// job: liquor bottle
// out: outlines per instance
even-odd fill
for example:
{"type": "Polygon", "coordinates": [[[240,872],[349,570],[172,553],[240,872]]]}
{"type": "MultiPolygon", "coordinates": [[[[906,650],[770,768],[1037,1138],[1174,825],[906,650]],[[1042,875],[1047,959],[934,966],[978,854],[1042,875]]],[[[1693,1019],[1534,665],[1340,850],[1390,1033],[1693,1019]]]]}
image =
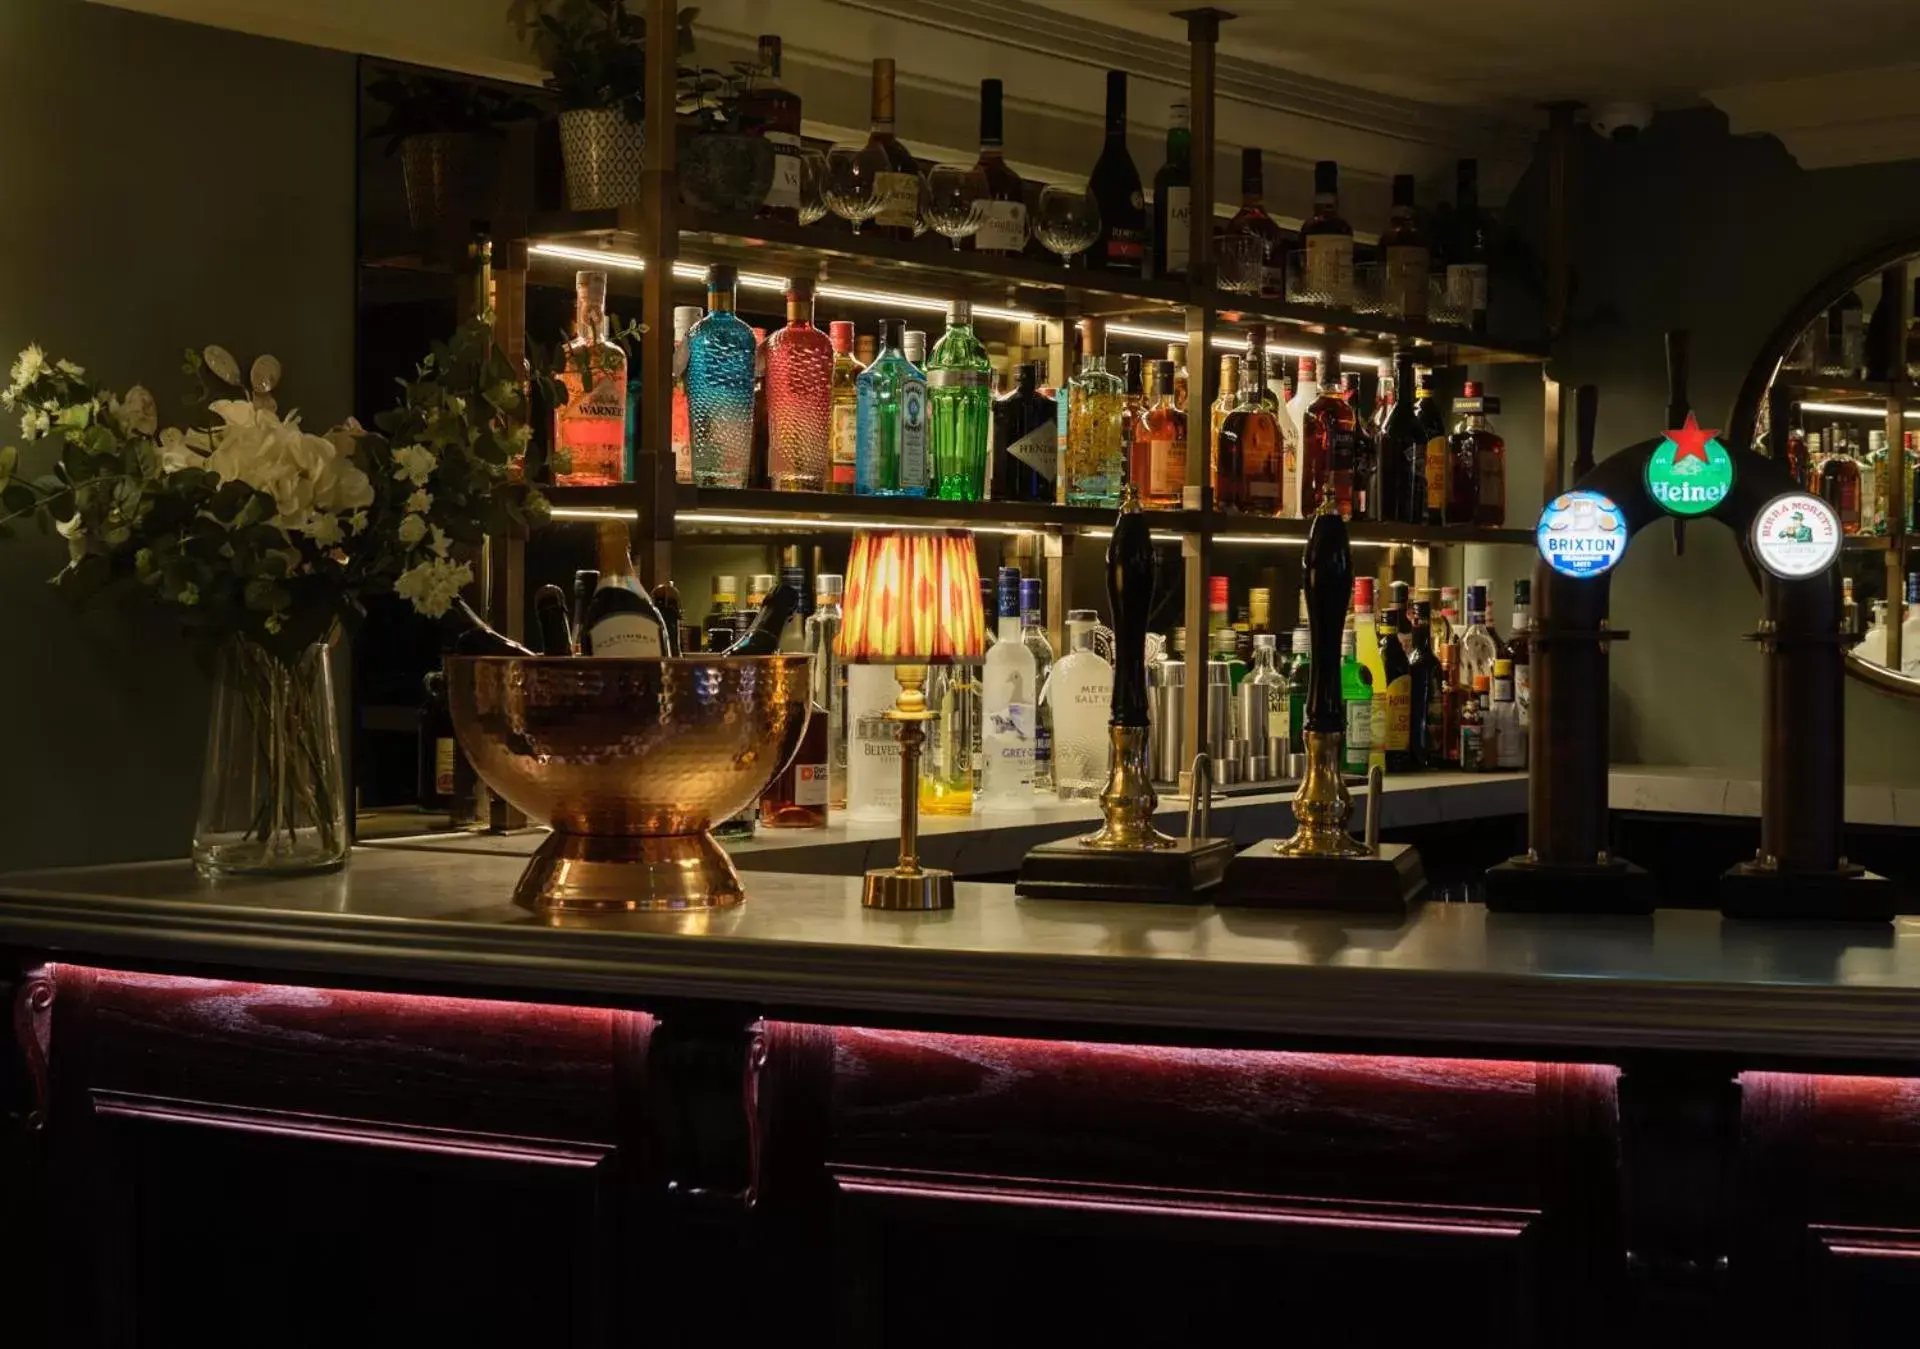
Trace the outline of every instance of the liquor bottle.
{"type": "Polygon", "coordinates": [[[1137,473],[1138,468],[1136,446],[1144,427],[1145,414],[1150,401],[1150,390],[1143,358],[1136,353],[1126,353],[1121,357],[1120,370],[1122,385],[1122,400],[1120,418],[1120,436],[1126,480],[1138,486],[1144,485],[1137,473]]]}
{"type": "Polygon", "coordinates": [[[574,574],[572,587],[570,621],[577,650],[584,637],[585,613],[598,584],[599,572],[593,569],[577,569],[574,574]]]}
{"type": "Polygon", "coordinates": [[[1021,639],[1033,656],[1035,664],[1035,700],[1033,786],[1036,791],[1052,792],[1054,788],[1052,756],[1051,711],[1039,696],[1047,686],[1054,664],[1054,653],[1046,632],[1041,581],[1037,578],[1023,578],[1020,583],[1021,623],[1021,639]]]}
{"type": "Polygon", "coordinates": [[[979,692],[978,667],[969,663],[931,667],[926,687],[927,704],[934,715],[927,724],[927,740],[921,761],[920,808],[924,814],[968,816],[973,809],[979,692]]]}
{"type": "Polygon", "coordinates": [[[1305,422],[1307,411],[1320,396],[1316,358],[1302,355],[1298,364],[1298,376],[1294,392],[1285,405],[1285,414],[1291,425],[1291,435],[1297,449],[1287,473],[1283,493],[1285,501],[1284,514],[1294,518],[1304,518],[1312,513],[1315,503],[1307,497],[1304,476],[1306,460],[1305,447],[1305,422]]]}
{"type": "Polygon", "coordinates": [[[1431,608],[1426,601],[1414,602],[1409,623],[1409,756],[1411,767],[1417,770],[1440,767],[1440,756],[1436,755],[1437,737],[1435,686],[1440,677],[1439,665],[1431,644],[1431,608]]]}
{"type": "MultiPolygon", "coordinates": [[[[1424,450],[1421,476],[1425,498],[1422,519],[1407,521],[1435,526],[1450,522],[1447,512],[1452,476],[1449,429],[1436,389],[1433,371],[1418,370],[1414,409],[1415,419],[1424,442],[1424,450]]],[[[1478,486],[1474,487],[1476,503],[1478,486]]]]}
{"type": "Polygon", "coordinates": [[[1068,384],[1065,431],[1066,445],[1065,466],[1058,482],[1064,505],[1116,507],[1126,466],[1121,434],[1124,388],[1121,379],[1107,370],[1105,351],[1105,323],[1096,319],[1082,320],[1083,355],[1080,373],[1068,384]]]}
{"type": "Polygon", "coordinates": [[[708,269],[708,313],[688,332],[687,384],[694,479],[700,486],[746,487],[753,439],[755,367],[757,348],[752,331],[734,312],[737,272],[731,265],[717,264],[708,269]]]}
{"type": "Polygon", "coordinates": [[[1485,708],[1490,692],[1491,676],[1486,674],[1473,675],[1472,683],[1463,701],[1459,722],[1457,762],[1461,771],[1480,771],[1489,766],[1485,757],[1486,741],[1485,708]]]}
{"type": "Polygon", "coordinates": [[[1035,705],[1039,680],[1033,651],[1022,637],[1021,578],[1017,568],[1001,567],[997,579],[997,641],[985,658],[982,675],[983,727],[983,763],[980,805],[986,811],[1028,808],[1032,803],[1035,744],[1035,705]]]}
{"type": "Polygon", "coordinates": [[[581,653],[586,656],[659,658],[669,655],[673,647],[665,620],[635,574],[629,550],[628,526],[622,521],[603,521],[595,528],[599,580],[584,617],[584,626],[578,637],[581,653]]]}
{"type": "Polygon", "coordinates": [[[1177,509],[1182,505],[1187,477],[1187,415],[1176,406],[1174,392],[1175,366],[1171,360],[1154,362],[1153,396],[1144,414],[1136,423],[1131,480],[1140,487],[1142,504],[1149,508],[1177,509]]]}
{"type": "Polygon", "coordinates": [[[743,132],[761,135],[773,149],[774,172],[758,215],[798,224],[802,179],[802,99],[782,84],[782,40],[777,35],[761,35],[758,39],[758,67],[740,97],[740,122],[743,132]]]}
{"type": "Polygon", "coordinates": [[[1858,535],[1861,531],[1861,477],[1859,464],[1836,439],[1836,443],[1825,446],[1825,452],[1815,457],[1818,494],[1829,503],[1839,516],[1843,535],[1858,535]]]}
{"type": "Polygon", "coordinates": [[[1171,105],[1166,147],[1166,159],[1154,178],[1153,274],[1158,278],[1178,280],[1187,278],[1189,272],[1191,239],[1191,144],[1188,103],[1183,98],[1171,105]]]}
{"type": "Polygon", "coordinates": [[[1864,476],[1862,532],[1884,536],[1889,530],[1889,496],[1894,464],[1888,452],[1884,430],[1870,429],[1868,433],[1868,451],[1864,476]]]}
{"type": "Polygon", "coordinates": [[[883,715],[895,705],[900,689],[891,666],[861,664],[846,666],[847,808],[851,820],[870,822],[898,822],[901,805],[901,767],[896,725],[883,715]]]}
{"type": "Polygon", "coordinates": [[[752,427],[747,482],[750,488],[764,488],[770,486],[769,463],[769,426],[767,392],[768,331],[760,327],[751,327],[755,345],[753,377],[752,427]]]}
{"type": "Polygon", "coordinates": [[[1458,587],[1444,586],[1439,589],[1438,604],[1433,617],[1434,643],[1437,650],[1455,642],[1462,628],[1461,619],[1460,593],[1458,587]]]}
{"type": "Polygon", "coordinates": [[[880,350],[872,364],[857,376],[857,445],[856,490],[863,494],[893,496],[925,496],[927,480],[927,388],[924,374],[909,361],[902,348],[904,325],[898,320],[881,320],[880,350]]]}
{"type": "MultiPolygon", "coordinates": [[[[1447,443],[1447,456],[1449,465],[1445,520],[1449,524],[1473,524],[1479,519],[1482,496],[1480,474],[1483,462],[1478,438],[1470,434],[1466,419],[1463,413],[1447,443]]],[[[1477,385],[1470,381],[1465,385],[1469,390],[1477,389],[1477,385]]]]}
{"type": "Polygon", "coordinates": [[[1069,650],[1055,666],[1048,685],[1047,700],[1052,714],[1055,790],[1059,799],[1095,799],[1105,787],[1108,775],[1110,740],[1108,728],[1113,681],[1112,667],[1094,649],[1094,629],[1098,618],[1093,610],[1073,610],[1067,615],[1069,650]]]}
{"type": "Polygon", "coordinates": [[[1166,360],[1173,366],[1173,402],[1176,409],[1185,414],[1189,395],[1190,376],[1186,358],[1186,345],[1182,343],[1169,343],[1166,360]]]}
{"type": "Polygon", "coordinates": [[[535,626],[540,636],[540,654],[548,656],[569,657],[577,653],[565,593],[559,586],[548,584],[540,587],[535,598],[535,626]]]}
{"type": "Polygon", "coordinates": [[[1300,229],[1305,251],[1305,287],[1319,302],[1341,308],[1350,308],[1353,303],[1353,230],[1338,212],[1338,164],[1333,160],[1316,162],[1313,213],[1300,229]]]}
{"type": "Polygon", "coordinates": [[[1353,469],[1358,418],[1353,406],[1334,385],[1325,386],[1303,415],[1301,512],[1308,517],[1318,510],[1323,498],[1331,498],[1342,519],[1351,519],[1353,469]]]}
{"type": "Polygon", "coordinates": [[[1905,614],[1901,627],[1901,673],[1911,677],[1920,676],[1920,573],[1908,573],[1905,585],[1905,614]]]}
{"type": "Polygon", "coordinates": [[[856,380],[863,367],[851,356],[855,325],[846,321],[834,321],[829,327],[829,340],[834,355],[831,375],[829,444],[830,478],[828,490],[849,494],[855,490],[858,437],[858,398],[856,380]]]}
{"type": "Polygon", "coordinates": [[[860,334],[855,337],[854,354],[856,362],[861,369],[869,368],[877,357],[877,337],[873,334],[860,334]]]}
{"type": "Polygon", "coordinates": [[[1127,78],[1125,71],[1108,71],[1107,76],[1106,115],[1106,140],[1087,183],[1101,216],[1101,230],[1089,254],[1089,265],[1096,270],[1140,275],[1145,257],[1147,222],[1141,181],[1126,144],[1127,78]]]}
{"type": "Polygon", "coordinates": [[[1474,332],[1485,332],[1487,327],[1488,293],[1488,267],[1484,222],[1479,209],[1477,189],[1477,160],[1461,159],[1457,166],[1457,188],[1452,235],[1448,242],[1445,286],[1448,308],[1467,317],[1474,332]]]}
{"type": "Polygon", "coordinates": [[[1384,673],[1385,735],[1383,746],[1384,766],[1389,773],[1410,772],[1419,765],[1414,757],[1412,723],[1415,709],[1412,666],[1407,647],[1411,644],[1411,629],[1402,607],[1403,599],[1398,595],[1386,611],[1377,638],[1384,673]],[[1405,644],[1402,635],[1403,627],[1406,631],[1405,644]]]}
{"type": "MultiPolygon", "coordinates": [[[[1415,409],[1417,398],[1396,398],[1380,434],[1378,451],[1381,485],[1381,518],[1407,524],[1423,524],[1427,521],[1426,435],[1415,409]]],[[[1410,389],[1413,385],[1412,355],[1404,350],[1396,355],[1396,387],[1410,389]]]]}
{"type": "Polygon", "coordinates": [[[425,674],[423,681],[423,700],[417,715],[416,803],[421,811],[432,814],[444,814],[452,811],[456,795],[456,765],[459,755],[446,689],[446,680],[443,671],[435,670],[425,674]]]}
{"type": "Polygon", "coordinates": [[[932,490],[929,494],[944,500],[977,501],[986,499],[988,456],[992,427],[991,363],[973,328],[969,301],[953,300],[948,303],[946,329],[927,361],[926,375],[931,424],[932,490]]]}
{"type": "Polygon", "coordinates": [[[1514,581],[1514,601],[1511,634],[1506,648],[1512,662],[1514,694],[1518,724],[1524,732],[1530,724],[1531,585],[1528,579],[1514,581]]]}
{"type": "Polygon", "coordinates": [[[828,747],[828,807],[835,812],[848,809],[848,740],[845,719],[847,703],[846,671],[838,659],[837,640],[842,623],[843,575],[822,572],[815,579],[815,603],[813,613],[806,618],[804,630],[806,651],[812,656],[811,695],[815,709],[824,709],[828,747]]]}
{"type": "MultiPolygon", "coordinates": [[[[834,671],[829,668],[831,637],[824,656],[811,645],[820,637],[808,621],[804,624],[791,615],[782,628],[781,650],[789,650],[788,637],[798,635],[792,648],[797,654],[813,651],[817,658],[811,662],[810,711],[808,723],[792,759],[768,787],[760,802],[760,824],[773,828],[823,828],[829,822],[835,719],[829,711],[834,671]]],[[[797,566],[784,567],[780,589],[790,593],[797,604],[803,594],[804,570],[797,566]]],[[[821,577],[836,583],[830,597],[825,586],[818,593],[837,608],[839,578],[821,577]]]]}
{"type": "Polygon", "coordinates": [[[738,575],[716,574],[710,578],[710,607],[703,626],[703,649],[712,652],[724,651],[738,636],[733,619],[740,606],[740,589],[738,575]]]}
{"type": "Polygon", "coordinates": [[[1342,773],[1363,775],[1368,772],[1373,752],[1374,710],[1374,686],[1372,672],[1357,659],[1357,640],[1354,628],[1346,628],[1341,633],[1341,692],[1346,724],[1342,747],[1342,773]]]}
{"type": "Polygon", "coordinates": [[[1305,711],[1310,670],[1310,632],[1304,624],[1294,629],[1291,636],[1291,662],[1288,667],[1288,715],[1287,730],[1289,753],[1295,755],[1304,754],[1305,711]]]}
{"type": "Polygon", "coordinates": [[[1466,522],[1495,527],[1505,524],[1505,441],[1492,429],[1487,414],[1498,411],[1498,400],[1484,395],[1478,382],[1466,381],[1464,398],[1455,404],[1461,416],[1450,445],[1455,467],[1452,499],[1449,505],[1449,522],[1466,522]],[[1470,461],[1473,492],[1468,496],[1461,472],[1470,461]],[[1455,507],[1460,513],[1460,521],[1455,521],[1455,507]]]}
{"type": "Polygon", "coordinates": [[[1386,695],[1388,680],[1384,657],[1378,637],[1378,626],[1375,611],[1375,580],[1371,577],[1356,577],[1354,583],[1353,608],[1351,631],[1357,634],[1356,658],[1370,676],[1369,685],[1373,695],[1369,763],[1384,766],[1388,724],[1388,708],[1386,695]]]}
{"type": "Polygon", "coordinates": [[[772,584],[753,611],[745,629],[734,643],[721,654],[734,657],[773,655],[779,650],[782,635],[801,602],[801,595],[794,587],[782,581],[772,584]]]}
{"type": "Polygon", "coordinates": [[[895,137],[895,62],[890,58],[874,58],[872,65],[872,121],[869,139],[861,159],[887,166],[874,174],[874,192],[883,204],[873,219],[874,234],[882,238],[912,240],[918,222],[922,185],[915,159],[895,137]]]}
{"type": "Polygon", "coordinates": [[[1238,635],[1231,621],[1230,608],[1229,577],[1212,575],[1209,579],[1209,653],[1211,659],[1227,666],[1230,689],[1236,690],[1248,671],[1248,664],[1240,655],[1238,635]]]}
{"type": "Polygon", "coordinates": [[[562,485],[606,485],[623,481],[625,463],[627,378],[628,363],[624,349],[607,338],[605,324],[606,272],[582,270],[576,274],[576,309],[574,335],[564,350],[560,378],[566,394],[554,413],[555,482],[562,485]]]}
{"type": "Polygon", "coordinates": [[[1029,227],[1023,180],[1005,162],[1003,146],[1003,87],[1000,79],[986,79],[981,82],[980,148],[977,168],[988,184],[988,198],[982,207],[980,229],[963,243],[963,248],[994,256],[1019,256],[1029,243],[1029,227]]]}
{"type": "Polygon", "coordinates": [[[691,439],[691,420],[687,391],[686,373],[688,361],[687,339],[693,326],[702,317],[703,311],[698,306],[676,306],[674,310],[674,367],[671,420],[671,441],[677,482],[692,483],[694,479],[691,439]]]}
{"type": "Polygon", "coordinates": [[[996,500],[1054,502],[1057,467],[1056,401],[1041,394],[1037,389],[1038,367],[1030,361],[1015,366],[1015,389],[993,401],[992,499],[996,500]]]}
{"type": "Polygon", "coordinates": [[[789,281],[786,297],[788,325],[766,342],[766,398],[768,425],[768,466],[770,485],[776,490],[819,492],[827,486],[830,467],[835,351],[830,339],[813,325],[813,281],[797,277],[789,281]]]}
{"type": "Polygon", "coordinates": [[[1883,666],[1887,664],[1888,603],[1882,600],[1875,600],[1870,603],[1870,622],[1861,640],[1852,650],[1852,654],[1863,661],[1883,666]]]}
{"type": "Polygon", "coordinates": [[[1524,770],[1527,763],[1527,743],[1524,725],[1519,718],[1515,696],[1513,663],[1508,659],[1498,659],[1495,663],[1490,706],[1494,755],[1490,766],[1504,770],[1524,770]]]}
{"type": "Polygon", "coordinates": [[[1248,147],[1242,150],[1242,205],[1224,228],[1227,235],[1252,235],[1261,241],[1262,268],[1260,293],[1267,298],[1285,298],[1285,276],[1288,242],[1286,233],[1270,216],[1263,206],[1263,174],[1262,153],[1258,148],[1248,147]]]}
{"type": "Polygon", "coordinates": [[[1283,498],[1281,442],[1276,415],[1268,406],[1263,396],[1268,392],[1265,375],[1264,328],[1254,324],[1249,337],[1249,356],[1241,372],[1252,371],[1253,383],[1250,388],[1242,381],[1239,404],[1223,420],[1216,441],[1216,504],[1219,509],[1271,516],[1280,513],[1283,498]]]}
{"type": "Polygon", "coordinates": [[[1418,220],[1414,201],[1415,180],[1412,174],[1400,174],[1392,179],[1392,203],[1388,230],[1381,236],[1380,246],[1384,261],[1384,297],[1387,314],[1414,321],[1424,321],[1428,311],[1431,248],[1418,220]]]}
{"type": "Polygon", "coordinates": [[[1849,290],[1827,312],[1828,339],[1825,367],[1849,378],[1860,378],[1866,363],[1864,324],[1864,307],[1857,292],[1849,290]]]}
{"type": "Polygon", "coordinates": [[[1351,476],[1352,520],[1363,522],[1385,518],[1380,504],[1382,499],[1379,477],[1378,443],[1369,418],[1361,414],[1361,399],[1357,374],[1343,377],[1343,390],[1348,391],[1348,401],[1355,414],[1351,476]]]}
{"type": "Polygon", "coordinates": [[[1790,414],[1784,437],[1785,450],[1784,466],[1797,484],[1804,490],[1812,483],[1810,470],[1809,441],[1804,429],[1800,403],[1793,401],[1790,405],[1790,414]]]}
{"type": "Polygon", "coordinates": [[[1275,635],[1269,632],[1253,636],[1249,671],[1236,693],[1233,720],[1235,737],[1247,742],[1247,781],[1267,781],[1280,774],[1273,762],[1273,748],[1277,742],[1284,754],[1286,717],[1286,680],[1277,667],[1277,644],[1275,635]]]}
{"type": "Polygon", "coordinates": [[[1468,588],[1465,632],[1460,636],[1460,679],[1463,686],[1471,687],[1474,679],[1481,676],[1491,679],[1493,663],[1501,654],[1499,643],[1488,622],[1488,587],[1485,581],[1477,581],[1468,588]]]}
{"type": "Polygon", "coordinates": [[[781,631],[776,650],[783,654],[807,654],[805,623],[808,611],[807,597],[812,593],[808,584],[806,567],[800,563],[800,550],[796,545],[782,548],[781,583],[792,589],[798,598],[796,610],[790,615],[781,631]]]}
{"type": "Polygon", "coordinates": [[[1438,742],[1442,758],[1442,766],[1458,766],[1460,743],[1459,729],[1464,696],[1459,677],[1459,653],[1457,644],[1449,643],[1439,648],[1441,677],[1435,696],[1439,706],[1437,713],[1441,737],[1438,742]]]}
{"type": "Polygon", "coordinates": [[[1217,398],[1208,412],[1211,418],[1211,461],[1209,467],[1209,483],[1217,498],[1219,490],[1219,448],[1220,434],[1226,417],[1240,403],[1241,375],[1242,365],[1241,358],[1223,354],[1220,358],[1217,398]]]}

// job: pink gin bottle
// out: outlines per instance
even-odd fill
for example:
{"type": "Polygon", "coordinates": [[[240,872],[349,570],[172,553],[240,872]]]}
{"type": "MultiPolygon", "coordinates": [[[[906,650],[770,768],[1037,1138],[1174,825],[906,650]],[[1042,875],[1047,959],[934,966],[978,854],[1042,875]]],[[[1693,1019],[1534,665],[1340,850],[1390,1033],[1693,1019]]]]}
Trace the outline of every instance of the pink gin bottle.
{"type": "Polygon", "coordinates": [[[766,346],[767,365],[768,471],[771,485],[775,490],[825,491],[829,481],[833,375],[835,355],[830,338],[813,325],[813,281],[797,278],[790,281],[787,293],[788,325],[770,338],[766,346]]]}

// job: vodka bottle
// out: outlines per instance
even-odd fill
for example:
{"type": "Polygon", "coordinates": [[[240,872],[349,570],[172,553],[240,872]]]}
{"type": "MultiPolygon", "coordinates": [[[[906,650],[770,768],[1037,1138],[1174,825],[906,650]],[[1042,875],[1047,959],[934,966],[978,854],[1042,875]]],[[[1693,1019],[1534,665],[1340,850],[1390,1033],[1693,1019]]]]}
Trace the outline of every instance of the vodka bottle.
{"type": "Polygon", "coordinates": [[[1033,653],[1023,638],[1020,599],[1021,575],[1016,568],[1000,568],[997,595],[998,640],[985,658],[981,680],[983,711],[982,729],[983,763],[980,804],[984,811],[1024,809],[1031,805],[1036,733],[1037,668],[1033,653]]]}

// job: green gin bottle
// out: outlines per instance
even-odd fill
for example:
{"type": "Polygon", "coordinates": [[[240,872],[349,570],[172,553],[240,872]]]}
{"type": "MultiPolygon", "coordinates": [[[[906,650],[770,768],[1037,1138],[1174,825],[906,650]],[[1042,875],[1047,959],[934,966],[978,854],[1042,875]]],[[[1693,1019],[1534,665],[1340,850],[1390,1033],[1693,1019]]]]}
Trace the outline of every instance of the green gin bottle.
{"type": "Polygon", "coordinates": [[[1064,465],[1058,479],[1064,505],[1117,507],[1125,474],[1122,428],[1124,405],[1124,384],[1120,377],[1107,370],[1105,323],[1096,319],[1085,319],[1081,325],[1083,354],[1080,372],[1070,381],[1065,397],[1064,465]]]}
{"type": "Polygon", "coordinates": [[[972,328],[970,302],[955,299],[948,304],[946,331],[935,345],[927,361],[926,374],[931,409],[933,470],[931,495],[943,500],[978,501],[986,498],[986,474],[992,423],[991,365],[985,349],[972,328]]]}

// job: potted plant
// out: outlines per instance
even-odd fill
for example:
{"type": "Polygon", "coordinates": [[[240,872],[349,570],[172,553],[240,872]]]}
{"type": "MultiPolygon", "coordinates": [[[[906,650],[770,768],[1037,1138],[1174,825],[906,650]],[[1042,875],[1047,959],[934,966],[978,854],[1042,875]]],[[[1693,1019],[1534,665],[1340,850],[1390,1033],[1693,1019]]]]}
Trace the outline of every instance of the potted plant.
{"type": "MultiPolygon", "coordinates": [[[[546,85],[559,98],[559,127],[569,207],[575,210],[605,209],[639,199],[643,164],[646,78],[646,26],[644,18],[627,13],[622,0],[512,0],[508,17],[548,74],[546,85]]],[[[692,52],[692,24],[697,10],[690,8],[678,12],[675,35],[676,55],[692,52]]]]}
{"type": "Polygon", "coordinates": [[[387,107],[387,119],[370,135],[387,138],[387,153],[401,158],[410,222],[419,231],[466,230],[474,219],[493,215],[500,181],[506,124],[535,116],[536,109],[528,101],[474,82],[437,76],[393,73],[373,82],[368,92],[387,107]]]}
{"type": "Polygon", "coordinates": [[[683,132],[679,178],[683,201],[699,210],[726,215],[753,214],[765,200],[776,168],[773,145],[761,135],[747,130],[742,122],[750,92],[762,69],[754,63],[736,62],[732,76],[707,68],[692,67],[679,69],[676,94],[677,125],[683,132]]]}

